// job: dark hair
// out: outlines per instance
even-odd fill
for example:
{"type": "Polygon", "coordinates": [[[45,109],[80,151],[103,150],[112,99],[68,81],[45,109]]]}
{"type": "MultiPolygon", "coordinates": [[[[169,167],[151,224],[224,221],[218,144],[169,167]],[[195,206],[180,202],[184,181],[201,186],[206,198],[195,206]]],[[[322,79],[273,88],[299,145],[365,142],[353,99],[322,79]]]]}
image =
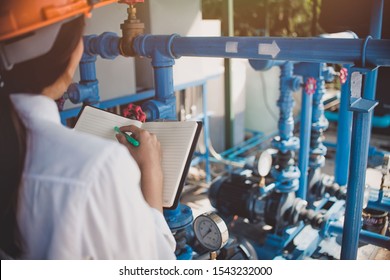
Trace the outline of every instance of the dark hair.
{"type": "Polygon", "coordinates": [[[7,254],[14,258],[20,257],[23,253],[23,238],[20,232],[17,219],[19,194],[26,153],[27,142],[26,134],[26,130],[13,105],[10,99],[10,93],[29,93],[40,94],[44,88],[54,83],[65,71],[70,61],[70,58],[82,35],[84,24],[84,17],[80,16],[62,25],[51,50],[47,53],[39,57],[21,63],[14,66],[12,70],[0,73],[4,85],[0,90],[0,201],[0,248],[7,254]]]}

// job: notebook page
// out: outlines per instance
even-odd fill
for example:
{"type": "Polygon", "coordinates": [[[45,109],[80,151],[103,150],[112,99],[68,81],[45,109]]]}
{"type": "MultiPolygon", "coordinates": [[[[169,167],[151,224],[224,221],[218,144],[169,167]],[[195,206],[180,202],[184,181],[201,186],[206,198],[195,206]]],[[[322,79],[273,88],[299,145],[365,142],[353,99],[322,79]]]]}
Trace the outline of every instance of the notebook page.
{"type": "Polygon", "coordinates": [[[140,127],[142,123],[138,121],[129,119],[106,111],[89,106],[85,106],[83,111],[78,120],[74,128],[76,130],[81,131],[98,136],[109,139],[117,141],[115,135],[114,127],[117,126],[119,127],[132,124],[140,127]]]}
{"type": "Polygon", "coordinates": [[[192,120],[187,122],[151,122],[142,124],[142,128],[150,132],[155,134],[160,142],[162,151],[162,165],[164,177],[163,198],[163,207],[169,207],[173,204],[185,166],[192,144],[198,124],[192,120]]]}

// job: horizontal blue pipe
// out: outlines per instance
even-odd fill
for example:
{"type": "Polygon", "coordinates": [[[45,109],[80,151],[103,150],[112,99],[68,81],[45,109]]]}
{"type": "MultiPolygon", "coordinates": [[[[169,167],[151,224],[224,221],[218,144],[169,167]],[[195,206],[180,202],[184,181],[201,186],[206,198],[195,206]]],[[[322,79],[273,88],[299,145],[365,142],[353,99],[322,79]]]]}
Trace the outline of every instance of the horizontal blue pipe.
{"type": "MultiPolygon", "coordinates": [[[[324,62],[346,64],[360,64],[362,57],[362,51],[363,39],[339,39],[317,38],[293,38],[271,37],[181,37],[177,36],[172,39],[172,48],[171,52],[175,57],[186,56],[213,57],[236,58],[276,60],[310,62],[324,62]]],[[[364,60],[369,64],[379,66],[390,66],[390,40],[370,39],[365,50],[366,55],[364,60]]],[[[149,44],[157,45],[158,36],[150,36],[143,41],[146,46],[149,44]]],[[[161,38],[162,44],[166,41],[161,38]]]]}
{"type": "Polygon", "coordinates": [[[369,201],[367,207],[367,208],[377,210],[379,211],[390,212],[390,199],[383,198],[381,202],[375,201],[369,201]]]}
{"type": "MultiPolygon", "coordinates": [[[[142,92],[136,94],[132,94],[121,97],[108,100],[100,102],[99,108],[104,109],[105,109],[117,106],[117,105],[121,105],[140,101],[154,97],[154,90],[150,90],[142,92]]],[[[81,109],[81,107],[77,107],[60,112],[61,119],[63,123],[67,119],[72,117],[76,117],[79,113],[81,109]]]]}
{"type": "Polygon", "coordinates": [[[337,145],[337,143],[332,142],[328,141],[324,141],[323,143],[326,147],[336,149],[337,145]]]}
{"type": "MultiPolygon", "coordinates": [[[[100,108],[104,109],[111,108],[116,106],[144,100],[154,97],[155,93],[154,89],[150,89],[152,90],[148,90],[140,92],[127,95],[120,97],[102,101],[99,104],[101,105],[100,108]]],[[[209,80],[217,78],[221,76],[221,74],[216,74],[205,77],[207,78],[201,79],[182,84],[174,86],[174,91],[179,91],[191,87],[199,86],[205,84],[209,80]]],[[[77,116],[81,109],[81,106],[76,108],[68,109],[61,112],[60,113],[62,123],[64,124],[66,123],[66,119],[77,116]]]]}
{"type": "MultiPolygon", "coordinates": [[[[390,237],[375,233],[370,231],[364,230],[360,230],[359,239],[360,241],[368,243],[377,246],[385,248],[390,249],[390,237]]],[[[328,229],[328,233],[331,234],[337,234],[335,235],[343,234],[343,226],[340,224],[336,222],[331,222],[329,225],[328,229]]]]}
{"type": "MultiPolygon", "coordinates": [[[[385,128],[390,127],[390,115],[386,115],[382,116],[373,116],[372,121],[372,126],[378,128],[385,128]]],[[[326,114],[325,115],[328,120],[332,122],[337,122],[339,118],[339,117],[338,113],[334,112],[330,112],[328,111],[324,113],[326,114]]]]}

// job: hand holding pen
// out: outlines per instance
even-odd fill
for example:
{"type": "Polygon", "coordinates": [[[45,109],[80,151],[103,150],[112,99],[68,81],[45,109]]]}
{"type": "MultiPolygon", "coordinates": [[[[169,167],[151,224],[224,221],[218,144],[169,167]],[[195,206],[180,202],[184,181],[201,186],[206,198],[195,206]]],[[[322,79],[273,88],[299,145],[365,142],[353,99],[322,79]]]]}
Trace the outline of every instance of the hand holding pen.
{"type": "Polygon", "coordinates": [[[128,142],[134,146],[137,147],[139,146],[139,142],[131,136],[126,133],[121,131],[119,127],[115,126],[114,128],[115,132],[116,132],[122,135],[126,138],[127,142],[128,142]]]}

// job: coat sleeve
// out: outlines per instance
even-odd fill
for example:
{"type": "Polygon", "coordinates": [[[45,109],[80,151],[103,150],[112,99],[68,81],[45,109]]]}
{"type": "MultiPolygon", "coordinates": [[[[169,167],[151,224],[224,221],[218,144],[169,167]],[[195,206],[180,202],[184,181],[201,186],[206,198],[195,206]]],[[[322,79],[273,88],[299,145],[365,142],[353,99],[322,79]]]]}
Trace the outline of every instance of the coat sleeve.
{"type": "Polygon", "coordinates": [[[162,214],[147,204],[140,190],[140,172],[136,163],[125,148],[115,142],[105,154],[95,168],[96,172],[93,177],[86,198],[82,228],[83,236],[81,240],[82,256],[86,258],[99,259],[174,259],[175,241],[162,214]]]}

